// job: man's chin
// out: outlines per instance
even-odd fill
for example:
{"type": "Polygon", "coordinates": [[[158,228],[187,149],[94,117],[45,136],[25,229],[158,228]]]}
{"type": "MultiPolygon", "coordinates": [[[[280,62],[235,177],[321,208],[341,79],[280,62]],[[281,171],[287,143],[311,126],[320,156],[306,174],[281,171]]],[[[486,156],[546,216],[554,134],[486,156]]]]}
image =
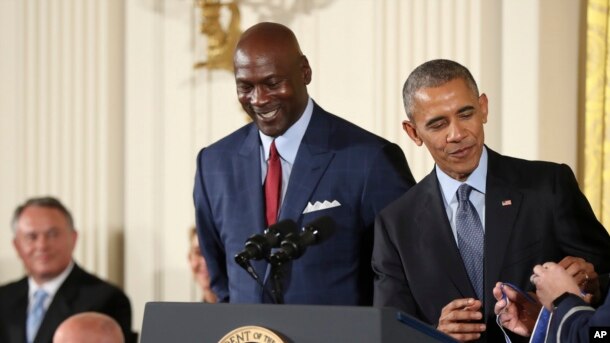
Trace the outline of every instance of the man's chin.
{"type": "Polygon", "coordinates": [[[41,269],[36,269],[34,273],[40,278],[45,279],[51,279],[55,277],[60,274],[63,270],[57,270],[57,268],[39,268],[41,269]]]}
{"type": "Polygon", "coordinates": [[[257,122],[257,126],[260,131],[267,136],[272,137],[277,137],[283,134],[282,130],[276,126],[267,125],[263,125],[257,122]]]}

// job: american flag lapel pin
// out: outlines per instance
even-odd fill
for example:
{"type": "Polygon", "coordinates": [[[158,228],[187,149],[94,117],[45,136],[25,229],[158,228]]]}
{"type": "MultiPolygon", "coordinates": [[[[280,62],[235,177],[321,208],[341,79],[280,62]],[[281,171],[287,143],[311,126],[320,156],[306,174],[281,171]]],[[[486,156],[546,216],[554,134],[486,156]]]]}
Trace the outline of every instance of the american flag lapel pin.
{"type": "Polygon", "coordinates": [[[512,201],[509,199],[507,200],[503,200],[501,203],[502,206],[508,206],[512,205],[512,201]]]}

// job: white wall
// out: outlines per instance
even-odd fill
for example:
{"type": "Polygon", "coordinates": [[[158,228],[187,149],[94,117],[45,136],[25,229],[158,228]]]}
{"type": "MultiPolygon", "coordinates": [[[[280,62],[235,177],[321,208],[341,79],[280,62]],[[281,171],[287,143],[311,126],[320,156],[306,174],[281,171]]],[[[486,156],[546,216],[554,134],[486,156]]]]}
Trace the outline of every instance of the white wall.
{"type": "Polygon", "coordinates": [[[0,222],[4,223],[0,232],[0,278],[4,281],[15,278],[23,273],[11,244],[12,236],[9,223],[13,209],[29,196],[53,195],[59,197],[74,213],[79,239],[75,254],[76,261],[118,284],[123,282],[123,153],[123,37],[122,9],[120,0],[99,1],[33,1],[1,0],[0,5],[0,39],[3,49],[0,60],[0,140],[0,159],[2,163],[0,178],[0,222]]]}
{"type": "MultiPolygon", "coordinates": [[[[134,306],[134,327],[139,330],[146,300],[197,300],[187,267],[187,229],[193,223],[192,186],[197,151],[247,122],[236,99],[232,75],[227,71],[193,70],[193,64],[204,59],[205,41],[198,33],[198,19],[191,0],[48,0],[0,0],[0,76],[0,191],[0,222],[4,220],[6,230],[0,230],[0,282],[18,278],[23,272],[11,246],[11,235],[8,223],[12,209],[28,196],[50,193],[59,195],[73,211],[81,234],[75,259],[87,268],[124,286],[134,306]]],[[[516,156],[576,164],[578,57],[580,8],[579,1],[522,0],[241,0],[242,30],[263,19],[284,23],[294,30],[314,70],[310,93],[321,106],[401,145],[418,180],[430,171],[433,164],[425,149],[415,147],[400,129],[404,114],[401,101],[401,85],[412,68],[431,58],[453,58],[468,66],[490,100],[490,117],[486,129],[488,143],[493,149],[516,156]]]]}

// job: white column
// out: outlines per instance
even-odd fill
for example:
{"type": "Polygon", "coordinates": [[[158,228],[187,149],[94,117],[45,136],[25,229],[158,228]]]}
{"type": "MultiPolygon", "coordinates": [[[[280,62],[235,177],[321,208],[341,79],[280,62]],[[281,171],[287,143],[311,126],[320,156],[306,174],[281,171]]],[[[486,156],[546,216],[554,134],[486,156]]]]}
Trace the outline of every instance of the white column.
{"type": "MultiPolygon", "coordinates": [[[[8,224],[13,209],[28,197],[50,195],[60,198],[73,213],[79,234],[79,239],[74,258],[87,269],[116,283],[122,283],[122,170],[123,166],[122,119],[122,47],[121,43],[122,9],[120,0],[98,1],[59,0],[55,1],[12,0],[1,2],[0,21],[3,27],[1,40],[7,52],[3,57],[0,66],[4,71],[0,86],[2,93],[1,109],[2,117],[0,154],[4,165],[0,179],[3,195],[0,201],[2,219],[8,224]]],[[[3,230],[0,265],[11,265],[9,273],[1,272],[3,281],[19,277],[23,272],[10,242],[13,235],[3,230]]]]}
{"type": "Polygon", "coordinates": [[[527,159],[544,159],[569,164],[576,172],[577,152],[577,135],[579,68],[578,59],[580,52],[579,30],[582,10],[580,2],[576,1],[530,0],[512,0],[503,2],[502,61],[502,142],[503,153],[527,159]]]}

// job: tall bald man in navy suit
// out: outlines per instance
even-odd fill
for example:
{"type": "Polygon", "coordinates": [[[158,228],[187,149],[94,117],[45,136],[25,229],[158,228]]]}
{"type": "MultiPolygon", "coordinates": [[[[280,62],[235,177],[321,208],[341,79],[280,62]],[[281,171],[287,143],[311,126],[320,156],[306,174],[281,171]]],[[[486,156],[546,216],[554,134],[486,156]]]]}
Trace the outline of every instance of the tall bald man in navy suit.
{"type": "MultiPolygon", "coordinates": [[[[374,219],[378,212],[415,183],[403,154],[398,146],[324,110],[309,97],[307,87],[312,78],[312,70],[292,31],[283,25],[272,23],[260,23],[246,30],[239,40],[234,57],[235,77],[238,99],[253,122],[199,152],[194,192],[197,225],[202,251],[208,264],[212,288],[221,302],[248,303],[272,302],[265,292],[234,260],[234,255],[243,249],[245,240],[253,234],[259,234],[276,220],[291,219],[301,226],[321,216],[329,215],[337,224],[334,234],[321,244],[309,247],[304,255],[286,266],[282,283],[284,302],[294,304],[371,305],[373,280],[371,257],[374,219]],[[277,150],[281,160],[281,187],[279,213],[269,216],[264,192],[271,150],[277,150]]],[[[261,278],[269,278],[268,264],[264,261],[252,261],[254,269],[261,278]]]]}

